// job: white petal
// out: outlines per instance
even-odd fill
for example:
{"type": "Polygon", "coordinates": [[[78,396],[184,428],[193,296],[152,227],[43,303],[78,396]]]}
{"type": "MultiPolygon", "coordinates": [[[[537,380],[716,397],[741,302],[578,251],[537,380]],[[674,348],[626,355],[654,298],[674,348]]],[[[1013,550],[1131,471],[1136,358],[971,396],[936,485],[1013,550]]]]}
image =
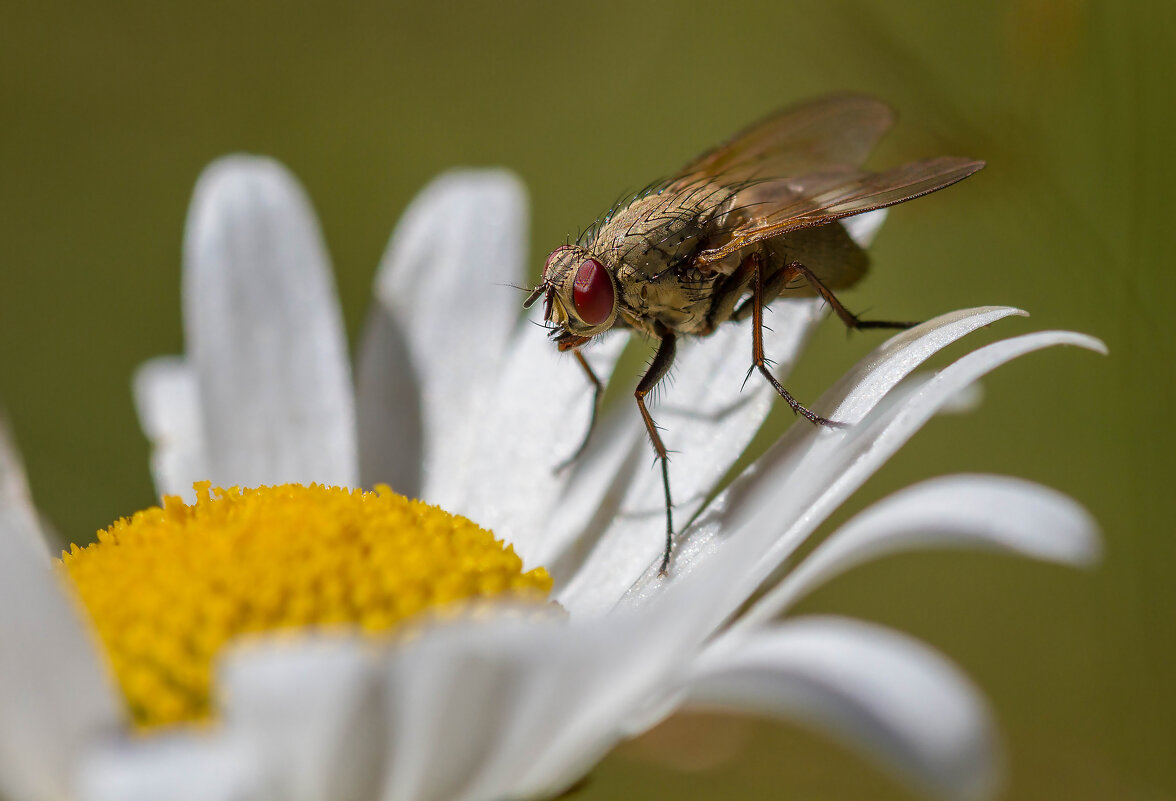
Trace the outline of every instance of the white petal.
{"type": "MultiPolygon", "coordinates": [[[[680,579],[699,565],[711,563],[711,569],[732,569],[731,584],[741,593],[750,593],[755,586],[747,586],[747,563],[758,560],[758,555],[794,524],[807,533],[823,518],[812,514],[809,497],[800,491],[803,486],[817,492],[819,484],[806,478],[813,470],[824,476],[848,459],[845,441],[861,428],[856,424],[922,362],[965,335],[1002,318],[1024,312],[1006,307],[984,307],[977,309],[951,312],[896,335],[859,362],[811,407],[819,413],[851,425],[845,430],[829,431],[798,420],[772,448],[722,493],[676,543],[670,573],[680,579]],[[719,561],[712,558],[715,550],[731,542],[742,554],[719,561]],[[736,537],[735,532],[754,524],[755,535],[736,537]]],[[[628,595],[628,601],[639,602],[658,592],[662,584],[654,561],[628,595]]]]}
{"type": "Polygon", "coordinates": [[[874,625],[838,618],[803,618],[726,644],[700,658],[687,701],[690,705],[780,716],[815,727],[864,752],[884,768],[931,794],[954,799],[981,799],[990,797],[998,786],[1002,765],[987,705],[968,679],[939,655],[910,638],[874,625]]]}
{"type": "Polygon", "coordinates": [[[465,170],[451,172],[435,180],[415,199],[402,218],[384,256],[376,282],[376,295],[406,336],[412,362],[421,383],[424,432],[424,497],[432,502],[444,502],[444,489],[459,470],[468,452],[473,431],[471,417],[476,415],[519,316],[523,295],[517,288],[525,281],[523,265],[526,236],[526,195],[519,180],[504,170],[465,170]]]}
{"type": "Polygon", "coordinates": [[[523,755],[526,768],[514,795],[520,797],[554,797],[586,773],[617,741],[644,730],[671,712],[681,698],[681,680],[711,632],[695,625],[711,605],[723,577],[708,574],[692,584],[671,585],[651,603],[640,609],[621,608],[608,615],[575,619],[561,633],[561,638],[547,646],[548,658],[558,654],[559,664],[547,665],[547,674],[554,670],[559,680],[547,679],[547,694],[533,699],[533,716],[540,721],[546,711],[563,708],[555,728],[535,726],[524,720],[527,735],[514,750],[523,755]]]}
{"type": "MultiPolygon", "coordinates": [[[[480,774],[504,759],[510,760],[516,782],[528,756],[504,751],[500,746],[512,738],[504,734],[516,716],[534,720],[537,709],[531,699],[547,692],[549,681],[563,681],[559,673],[551,670],[561,653],[547,648],[559,642],[561,624],[498,619],[472,623],[461,621],[428,629],[420,637],[393,654],[387,673],[387,712],[391,745],[382,798],[388,801],[436,801],[466,796],[480,774]]],[[[543,717],[548,727],[562,718],[573,698],[559,700],[543,717]]]]}
{"type": "MultiPolygon", "coordinates": [[[[588,626],[568,626],[547,645],[546,664],[535,671],[533,683],[543,682],[541,691],[530,693],[528,718],[516,717],[508,731],[511,762],[503,761],[496,775],[502,790],[514,785],[512,796],[531,798],[555,798],[588,772],[621,739],[630,735],[624,724],[633,711],[663,695],[677,669],[694,653],[695,644],[688,637],[689,626],[681,625],[658,630],[649,625],[653,617],[648,615],[623,620],[598,618],[588,626]],[[551,710],[560,710],[554,722],[542,723],[551,710]],[[559,654],[553,665],[552,654],[559,654]]],[[[487,800],[504,796],[500,794],[479,796],[487,800]]],[[[689,606],[678,611],[689,614],[689,606]]]]}
{"type": "Polygon", "coordinates": [[[345,336],[328,260],[314,212],[296,180],[279,163],[263,158],[236,156],[217,161],[206,170],[197,185],[185,231],[183,296],[187,349],[198,378],[210,480],[217,484],[250,486],[288,482],[354,486],[357,482],[354,399],[345,336]]]}
{"type": "MultiPolygon", "coordinates": [[[[0,495],[0,712],[0,796],[13,799],[63,798],[68,795],[72,764],[95,737],[123,725],[121,707],[93,642],[46,555],[44,545],[19,496],[14,508],[8,492],[0,495]]],[[[0,464],[15,456],[7,451],[0,464]]]]}
{"type": "Polygon", "coordinates": [[[721,575],[705,574],[689,585],[668,585],[665,591],[643,608],[620,608],[607,615],[590,615],[564,628],[560,639],[546,645],[548,665],[544,671],[545,691],[532,699],[527,714],[514,722],[521,737],[513,751],[522,755],[524,769],[513,797],[554,797],[583,776],[618,741],[642,732],[673,711],[683,697],[682,680],[712,632],[695,625],[705,615],[720,588],[721,575]]]}
{"type": "MultiPolygon", "coordinates": [[[[675,364],[676,380],[664,393],[664,401],[650,410],[653,418],[663,430],[662,440],[671,452],[670,475],[676,525],[682,530],[750,442],[777,398],[773,389],[760,375],[747,376],[752,338],[751,321],[723,327],[707,338],[686,342],[675,364]]],[[[652,562],[659,562],[664,548],[664,505],[661,473],[654,462],[653,469],[637,470],[617,518],[569,585],[559,592],[559,601],[576,614],[606,611],[614,605],[652,562]]],[[[788,301],[775,305],[770,320],[773,330],[765,332],[765,351],[778,365],[774,372],[782,378],[788,374],[810,330],[822,313],[818,301],[788,301]]]]}
{"type": "Polygon", "coordinates": [[[1097,527],[1090,515],[1077,503],[1058,492],[1027,481],[1002,476],[964,475],[938,478],[912,486],[870,507],[837,531],[757,603],[756,615],[762,619],[774,616],[821,583],[860,564],[896,552],[915,549],[966,547],[992,549],[1065,564],[1086,565],[1097,559],[1100,549],[1097,527]]]}
{"type": "Polygon", "coordinates": [[[157,492],[160,496],[177,494],[188,503],[196,502],[192,484],[210,477],[205,451],[199,393],[196,374],[181,357],[158,357],[142,364],[133,376],[133,393],[141,426],[152,446],[151,469],[157,492]]]}
{"type": "Polygon", "coordinates": [[[244,741],[217,732],[201,733],[190,732],[160,735],[112,744],[89,754],[79,770],[77,797],[82,801],[249,801],[271,801],[260,773],[263,764],[244,741]]]}
{"type": "Polygon", "coordinates": [[[608,410],[584,453],[574,466],[574,471],[546,522],[532,554],[535,563],[544,565],[554,579],[555,595],[559,594],[580,568],[614,520],[629,488],[638,473],[649,469],[650,449],[644,426],[632,403],[626,399],[608,410]]]}
{"type": "Polygon", "coordinates": [[[392,656],[387,676],[388,717],[391,747],[383,798],[389,801],[438,801],[452,799],[486,801],[504,798],[555,796],[581,776],[616,741],[623,710],[632,703],[635,682],[649,683],[646,672],[618,670],[626,664],[622,656],[637,643],[629,626],[573,628],[560,621],[524,621],[503,618],[436,626],[392,656]]]}
{"type": "Polygon", "coordinates": [[[383,482],[407,497],[419,497],[421,492],[421,464],[423,456],[423,441],[421,401],[406,337],[381,302],[372,302],[360,343],[356,372],[356,407],[358,431],[360,482],[366,488],[383,482]]]}
{"type": "Polygon", "coordinates": [[[368,645],[348,636],[302,636],[292,641],[279,635],[237,645],[224,659],[218,671],[217,684],[225,725],[245,742],[266,768],[266,797],[294,801],[358,801],[374,798],[384,747],[380,723],[377,672],[368,645]]]}
{"type": "MultiPolygon", "coordinates": [[[[596,466],[596,460],[582,459],[562,470],[556,468],[575,451],[588,427],[593,396],[590,382],[570,354],[561,354],[539,326],[525,325],[517,331],[495,385],[488,391],[479,421],[472,435],[475,443],[459,474],[446,481],[447,509],[463,514],[508,540],[531,567],[544,563],[535,558],[549,555],[554,533],[547,524],[550,517],[569,519],[560,502],[565,486],[593,480],[583,472],[596,466]]],[[[607,381],[628,338],[614,335],[585,350],[585,356],[601,381],[607,381]]],[[[533,322],[542,317],[538,309],[530,315],[533,322]]],[[[603,430],[593,437],[602,441],[603,430]]]]}
{"type": "Polygon", "coordinates": [[[24,537],[33,554],[41,555],[43,564],[47,564],[49,557],[49,544],[38,513],[34,505],[28,485],[24,465],[19,452],[11,436],[7,420],[0,413],[0,527],[7,536],[24,537]]]}
{"type": "Polygon", "coordinates": [[[942,315],[893,337],[856,365],[824,394],[816,406],[829,412],[827,416],[852,426],[863,418],[885,394],[933,354],[978,329],[1013,315],[1027,316],[1025,312],[1011,307],[980,307],[975,309],[961,310],[942,315]]]}
{"type": "Polygon", "coordinates": [[[438,799],[489,801],[504,798],[555,797],[584,775],[617,741],[628,734],[627,721],[637,709],[666,695],[675,686],[673,680],[700,646],[690,620],[709,599],[703,594],[681,594],[665,598],[680,615],[670,619],[657,605],[578,623],[559,620],[524,620],[483,616],[429,628],[392,655],[387,685],[391,761],[387,767],[385,801],[431,801],[438,799]]]}
{"type": "MultiPolygon", "coordinates": [[[[765,546],[756,564],[739,582],[742,591],[763,581],[808,535],[816,525],[849,496],[957,392],[991,370],[1019,356],[1053,345],[1073,345],[1101,352],[1105,347],[1095,338],[1073,333],[1048,331],[1008,339],[980,349],[958,360],[911,394],[883,404],[858,425],[831,435],[823,433],[800,461],[778,460],[771,450],[765,459],[763,474],[749,481],[733,484],[728,502],[734,513],[728,531],[732,542],[743,540],[739,550],[750,556],[758,547],[765,546]]],[[[763,613],[754,608],[737,621],[736,626],[752,625],[763,613]]],[[[733,593],[727,611],[733,611],[742,603],[741,593],[733,593]]],[[[845,403],[855,403],[852,396],[845,403]]]]}
{"type": "Polygon", "coordinates": [[[888,213],[888,209],[883,208],[866,213],[843,219],[840,222],[858,246],[862,248],[868,248],[873,242],[888,213]]]}

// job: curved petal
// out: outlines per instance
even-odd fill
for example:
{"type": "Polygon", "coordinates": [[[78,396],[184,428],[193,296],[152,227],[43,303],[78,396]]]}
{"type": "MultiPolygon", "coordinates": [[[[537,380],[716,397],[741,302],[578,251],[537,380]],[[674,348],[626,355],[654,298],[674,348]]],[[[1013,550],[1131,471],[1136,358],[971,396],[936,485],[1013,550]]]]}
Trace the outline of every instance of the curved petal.
{"type": "Polygon", "coordinates": [[[379,770],[386,748],[381,725],[378,673],[370,648],[354,637],[306,635],[294,640],[278,635],[238,644],[221,662],[217,676],[217,688],[225,726],[267,767],[266,797],[291,801],[315,801],[319,799],[362,801],[376,797],[379,770]]]}
{"type": "Polygon", "coordinates": [[[1027,316],[1026,312],[1012,307],[990,306],[947,313],[894,336],[856,365],[827,391],[814,406],[827,412],[827,416],[853,427],[865,417],[889,391],[935,353],[978,329],[1011,316],[1027,316]]]}
{"type": "MultiPolygon", "coordinates": [[[[966,335],[1003,318],[1024,312],[1008,307],[985,307],[948,313],[893,337],[860,361],[812,406],[816,411],[851,425],[842,430],[820,429],[798,420],[775,445],[718,497],[676,543],[670,570],[675,580],[683,578],[701,564],[710,564],[709,569],[731,569],[731,585],[751,592],[755,587],[745,587],[747,561],[793,523],[814,525],[822,518],[814,518],[807,504],[810,499],[796,491],[800,485],[809,486],[805,474],[815,469],[825,476],[824,464],[838,464],[846,439],[861,428],[856,424],[927,358],[966,335]],[[739,553],[718,561],[713,558],[715,550],[728,544],[743,519],[758,513],[758,537],[744,538],[738,547],[739,553]]],[[[659,592],[662,581],[657,575],[658,562],[651,562],[627,596],[627,601],[637,603],[659,592]]]]}
{"type": "Polygon", "coordinates": [[[312,208],[295,179],[278,163],[262,157],[232,156],[213,163],[198,180],[185,231],[183,296],[187,349],[197,376],[209,475],[216,484],[250,486],[288,482],[353,486],[357,484],[354,399],[344,330],[325,248],[312,208]]]}
{"type": "Polygon", "coordinates": [[[780,716],[814,727],[861,751],[882,767],[926,792],[951,799],[981,799],[990,797],[998,787],[1002,766],[990,714],[982,696],[956,668],[920,642],[886,629],[853,620],[821,617],[800,619],[720,645],[702,656],[689,683],[686,705],[780,716]]]}
{"type": "Polygon", "coordinates": [[[523,295],[515,288],[523,285],[526,232],[526,194],[519,180],[505,170],[459,170],[442,175],[425,188],[405,212],[387,248],[377,275],[375,293],[406,339],[414,370],[420,381],[424,435],[423,498],[449,508],[446,494],[461,475],[484,394],[497,370],[508,339],[519,318],[523,295]]]}
{"type": "Polygon", "coordinates": [[[252,801],[268,801],[275,797],[267,793],[261,762],[244,741],[217,733],[185,732],[115,743],[89,753],[82,763],[77,778],[79,801],[252,801]]]}
{"type": "MultiPolygon", "coordinates": [[[[662,438],[671,453],[670,472],[675,520],[684,527],[749,444],[777,398],[772,387],[755,374],[746,382],[752,323],[725,326],[704,339],[686,342],[675,364],[676,382],[651,413],[663,431],[662,438]]],[[[611,609],[652,562],[659,562],[664,548],[664,505],[661,471],[655,468],[636,470],[616,518],[567,587],[559,592],[559,602],[578,615],[611,609]]],[[[810,330],[822,314],[819,301],[786,301],[773,306],[772,331],[765,331],[765,350],[778,365],[774,372],[783,379],[794,364],[810,330]]]]}
{"type": "MultiPolygon", "coordinates": [[[[546,648],[559,640],[560,624],[500,619],[473,623],[462,621],[430,628],[402,650],[393,654],[386,675],[387,720],[391,746],[381,797],[386,801],[430,801],[466,797],[480,774],[497,763],[508,762],[517,780],[526,756],[496,747],[510,739],[503,734],[517,717],[532,718],[534,709],[528,699],[545,692],[549,682],[563,680],[558,673],[545,670],[559,654],[546,648]]],[[[561,718],[572,699],[565,699],[547,711],[552,721],[561,718]]]]}
{"type": "Polygon", "coordinates": [[[1098,559],[1100,548],[1097,525],[1087,511],[1065,495],[1032,482],[995,475],[960,475],[934,479],[909,487],[868,508],[828,538],[799,565],[756,603],[756,615],[763,620],[776,615],[825,581],[860,564],[893,553],[914,549],[970,547],[996,550],[1064,564],[1087,565],[1098,559]]]}
{"type": "MultiPolygon", "coordinates": [[[[96,738],[123,725],[122,707],[92,639],[54,571],[24,499],[2,492],[0,500],[0,711],[0,796],[15,799],[68,797],[73,763],[96,738]]],[[[0,472],[20,463],[0,434],[0,472]]],[[[10,489],[15,478],[9,473],[2,482],[10,489]]]]}
{"type": "Polygon", "coordinates": [[[663,668],[664,652],[652,651],[653,665],[633,664],[624,657],[639,643],[632,625],[572,627],[563,622],[512,619],[508,616],[429,627],[420,638],[393,654],[387,673],[388,722],[392,746],[381,798],[391,801],[438,801],[457,798],[467,801],[556,796],[584,774],[617,740],[622,713],[663,668]]]}
{"type": "Polygon", "coordinates": [[[488,799],[519,796],[518,781],[537,755],[535,749],[557,734],[590,692],[589,684],[598,660],[577,660],[587,654],[569,638],[567,626],[557,621],[527,621],[507,617],[489,620],[460,621],[428,628],[419,639],[393,655],[387,673],[388,718],[392,745],[382,798],[388,801],[430,801],[455,798],[488,799]]]}
{"type": "MultiPolygon", "coordinates": [[[[744,601],[743,589],[759,585],[811,532],[819,523],[854,491],[946,403],[964,387],[1007,361],[1046,347],[1068,344],[1104,353],[1103,343],[1091,337],[1069,332],[1046,331],[1003,340],[967,354],[910,394],[897,393],[858,425],[832,436],[821,436],[798,465],[794,460],[777,461],[778,453],[768,452],[760,476],[731,486],[730,542],[738,542],[750,568],[740,577],[740,593],[734,593],[724,608],[729,615],[744,601]],[[781,520],[797,522],[782,525],[781,520]]],[[[753,607],[733,625],[748,627],[767,613],[753,607]]]]}
{"type": "Polygon", "coordinates": [[[654,606],[579,622],[538,616],[535,609],[478,610],[473,617],[428,627],[391,655],[387,672],[386,695],[390,746],[383,797],[387,801],[458,799],[462,801],[556,797],[583,776],[629,730],[626,725],[634,710],[664,697],[699,645],[691,619],[710,600],[706,595],[680,593],[662,599],[680,614],[672,620],[654,606]]]}
{"type": "Polygon", "coordinates": [[[181,357],[159,357],[143,363],[135,372],[132,382],[134,399],[141,426],[152,447],[151,469],[158,496],[177,495],[190,504],[195,502],[194,482],[208,479],[209,471],[205,453],[199,390],[196,374],[181,357]]]}
{"type": "MultiPolygon", "coordinates": [[[[545,646],[549,648],[529,685],[540,690],[529,694],[526,716],[518,715],[504,731],[502,754],[510,757],[482,775],[485,780],[472,788],[488,791],[468,796],[467,801],[506,797],[553,798],[565,792],[592,769],[617,742],[630,735],[624,724],[632,711],[665,694],[672,677],[696,650],[691,626],[684,624],[654,628],[652,615],[598,617],[587,625],[567,626],[545,646]],[[553,709],[561,710],[556,718],[549,717],[553,709]]],[[[686,616],[692,611],[689,603],[677,610],[686,616]]]]}

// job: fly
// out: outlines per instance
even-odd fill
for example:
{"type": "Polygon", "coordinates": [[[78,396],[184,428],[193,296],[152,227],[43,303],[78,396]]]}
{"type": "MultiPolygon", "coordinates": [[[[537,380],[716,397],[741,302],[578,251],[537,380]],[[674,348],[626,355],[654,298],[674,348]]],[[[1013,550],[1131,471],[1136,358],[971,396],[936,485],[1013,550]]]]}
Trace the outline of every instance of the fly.
{"type": "Polygon", "coordinates": [[[891,108],[876,99],[859,95],[833,95],[781,110],[690,162],[675,176],[651,185],[592,225],[576,243],[555,249],[546,260],[540,281],[523,306],[544,298],[546,318],[560,351],[571,351],[593,385],[594,401],[589,428],[570,462],[583,453],[596,422],[603,386],[580,351],[594,337],[617,327],[643,332],[658,342],[657,352],[633,394],[661,468],[665,499],[666,541],[660,572],[667,571],[674,539],[667,451],[644,399],[671,368],[680,336],[707,336],[724,322],[752,319],[752,365],[795,412],[817,426],[836,427],[838,423],[815,414],[796,400],[770,372],[763,348],[763,307],[781,295],[822,297],[849,329],[908,328],[912,323],[858,319],[833,294],[854,284],[865,274],[869,260],[838,220],[904,202],[947,187],[982,169],[985,162],[957,157],[941,157],[913,162],[881,172],[863,171],[861,165],[893,121],[891,108]]]}

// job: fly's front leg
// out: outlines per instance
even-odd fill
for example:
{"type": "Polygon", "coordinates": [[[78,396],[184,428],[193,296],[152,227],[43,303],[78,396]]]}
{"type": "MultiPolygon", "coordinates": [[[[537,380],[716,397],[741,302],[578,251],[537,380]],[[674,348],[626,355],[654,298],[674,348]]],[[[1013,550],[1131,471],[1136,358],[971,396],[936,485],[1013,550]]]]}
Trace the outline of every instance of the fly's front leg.
{"type": "Polygon", "coordinates": [[[672,364],[675,356],[676,337],[672,332],[663,328],[660,332],[661,339],[656,355],[634,392],[634,396],[657,457],[660,462],[663,481],[666,517],[666,532],[665,549],[659,571],[660,575],[665,575],[668,568],[673,542],[672,505],[668,469],[668,454],[658,432],[657,427],[647,409],[644,398],[665,375],[672,364]]]}
{"type": "Polygon", "coordinates": [[[749,259],[744,259],[733,273],[716,285],[715,292],[715,302],[709,315],[707,329],[704,333],[709,333],[719,324],[729,319],[737,321],[743,319],[739,315],[747,304],[745,302],[736,306],[747,287],[754,277],[754,263],[749,259]]]}
{"type": "Polygon", "coordinates": [[[755,276],[753,282],[754,291],[751,301],[753,340],[753,365],[768,381],[795,413],[804,417],[814,424],[830,427],[839,427],[843,425],[816,414],[798,402],[780,383],[768,368],[763,346],[763,309],[765,294],[765,281],[763,273],[762,259],[759,254],[752,254],[746,258],[754,261],[755,276]]]}
{"type": "Polygon", "coordinates": [[[603,395],[604,385],[594,372],[579,348],[575,348],[572,353],[592,384],[593,388],[593,397],[591,414],[588,427],[579,445],[573,453],[556,467],[557,472],[564,470],[578,460],[585,450],[596,425],[603,395]]]}

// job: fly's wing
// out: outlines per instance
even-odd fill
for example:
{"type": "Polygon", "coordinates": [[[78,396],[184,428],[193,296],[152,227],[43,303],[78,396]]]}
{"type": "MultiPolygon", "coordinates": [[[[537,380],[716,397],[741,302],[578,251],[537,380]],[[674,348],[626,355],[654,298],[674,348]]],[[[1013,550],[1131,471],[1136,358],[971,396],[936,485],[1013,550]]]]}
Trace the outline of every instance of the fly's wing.
{"type": "Polygon", "coordinates": [[[709,250],[729,242],[728,232],[779,207],[788,193],[798,196],[817,187],[812,181],[817,175],[826,187],[830,175],[853,177],[861,175],[860,167],[883,134],[891,127],[895,115],[885,103],[864,95],[840,94],[815,99],[778,111],[688,163],[676,176],[661,184],[659,204],[650,204],[647,216],[683,208],[697,214],[721,210],[718,228],[710,226],[699,232],[709,250]]]}
{"type": "MultiPolygon", "coordinates": [[[[770,240],[759,246],[771,253],[770,263],[782,265],[795,261],[805,264],[829,289],[842,289],[851,286],[863,277],[868,267],[868,256],[841,224],[832,224],[798,230],[770,240]]],[[[817,192],[855,180],[865,173],[856,169],[843,169],[825,173],[806,175],[798,178],[755,183],[736,193],[726,214],[716,222],[706,246],[710,250],[718,249],[732,241],[729,231],[743,231],[748,224],[773,213],[779,208],[799,202],[807,196],[804,192],[817,192]]],[[[791,295],[808,295],[805,283],[789,287],[791,295]]],[[[725,262],[729,267],[738,263],[736,259],[725,262]]]]}
{"type": "Polygon", "coordinates": [[[726,185],[766,178],[782,178],[843,168],[855,168],[862,164],[883,134],[893,124],[893,113],[889,107],[876,99],[861,95],[839,94],[817,99],[784,109],[753,125],[687,164],[670,183],[670,189],[714,181],[726,185]]]}
{"type": "Polygon", "coordinates": [[[742,194],[736,193],[735,200],[742,221],[725,231],[720,242],[697,255],[697,262],[700,266],[719,261],[755,243],[776,238],[793,231],[823,225],[832,221],[903,202],[942,189],[963,179],[983,168],[985,162],[955,157],[941,157],[911,163],[879,173],[869,173],[842,167],[796,177],[758,183],[744,192],[755,194],[753,203],[741,204],[742,194]]]}

